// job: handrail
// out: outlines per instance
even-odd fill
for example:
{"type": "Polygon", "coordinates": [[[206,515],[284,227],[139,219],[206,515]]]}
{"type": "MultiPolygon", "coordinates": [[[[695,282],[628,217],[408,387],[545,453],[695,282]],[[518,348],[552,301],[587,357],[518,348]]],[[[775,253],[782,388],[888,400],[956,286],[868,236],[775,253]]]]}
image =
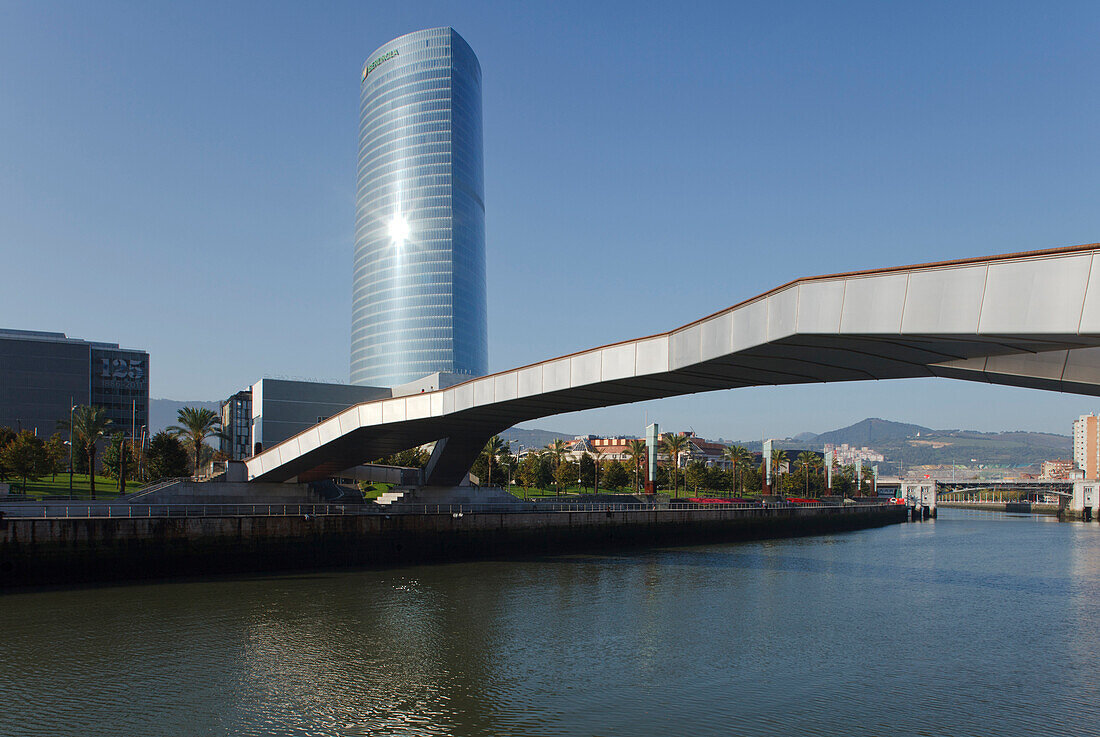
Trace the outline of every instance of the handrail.
{"type": "Polygon", "coordinates": [[[748,504],[736,505],[686,504],[671,506],[637,503],[541,504],[537,506],[523,502],[500,504],[397,504],[384,507],[364,504],[318,504],[270,503],[240,504],[130,504],[114,502],[70,502],[22,502],[5,504],[0,508],[1,516],[11,519],[20,518],[52,519],[214,517],[271,516],[291,517],[350,516],[389,516],[420,514],[446,514],[457,517],[467,514],[561,513],[618,512],[643,512],[666,514],[684,511],[747,512],[781,509],[791,510],[812,509],[857,509],[884,508],[883,504],[863,504],[847,505],[835,504],[808,506],[771,504],[767,506],[748,504]]]}

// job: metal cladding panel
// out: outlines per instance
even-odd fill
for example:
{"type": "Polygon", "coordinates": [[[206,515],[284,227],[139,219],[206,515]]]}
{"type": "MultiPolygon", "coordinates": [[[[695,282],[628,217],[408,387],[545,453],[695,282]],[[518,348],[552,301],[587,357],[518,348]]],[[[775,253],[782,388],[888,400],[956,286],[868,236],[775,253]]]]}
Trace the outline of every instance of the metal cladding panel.
{"type": "Polygon", "coordinates": [[[593,351],[575,356],[570,359],[571,386],[578,386],[587,384],[598,383],[601,379],[602,351],[593,351]]]}
{"type": "Polygon", "coordinates": [[[570,387],[570,363],[569,359],[562,359],[543,364],[543,391],[548,392],[566,389],[570,387]]]}
{"type": "Polygon", "coordinates": [[[321,443],[321,439],[318,430],[314,427],[301,434],[298,439],[298,445],[301,452],[305,453],[320,447],[321,443]]]}
{"type": "Polygon", "coordinates": [[[699,363],[701,359],[701,324],[697,324],[673,333],[670,338],[670,358],[669,365],[672,370],[699,363]]]}
{"type": "Polygon", "coordinates": [[[383,419],[385,423],[400,422],[406,420],[406,405],[404,397],[395,399],[382,401],[383,409],[383,419]]]}
{"type": "Polygon", "coordinates": [[[382,420],[382,402],[378,401],[360,405],[359,410],[359,422],[361,427],[365,426],[381,424],[382,420]]]}
{"type": "Polygon", "coordinates": [[[669,371],[669,357],[668,336],[649,339],[635,342],[636,351],[635,376],[669,371]]]}
{"type": "Polygon", "coordinates": [[[767,304],[765,300],[759,300],[738,308],[732,312],[732,328],[731,351],[738,351],[765,343],[767,339],[767,304]]]}
{"type": "Polygon", "coordinates": [[[1082,255],[1026,259],[991,264],[988,268],[988,275],[984,301],[982,306],[979,331],[984,334],[1052,334],[1063,333],[1076,334],[1082,319],[1082,311],[1092,255],[1082,255]]]}
{"type": "Polygon", "coordinates": [[[836,280],[807,282],[799,285],[799,305],[796,332],[801,334],[814,333],[836,334],[840,328],[844,300],[845,280],[836,280]]]}
{"type": "Polygon", "coordinates": [[[444,392],[435,392],[431,394],[431,414],[433,417],[438,416],[442,416],[444,413],[444,392]]]}
{"type": "Polygon", "coordinates": [[[444,415],[452,413],[455,411],[456,399],[456,394],[454,388],[443,392],[444,400],[444,404],[443,411],[444,415]]]}
{"type": "Polygon", "coordinates": [[[733,323],[732,310],[705,321],[700,326],[700,359],[706,361],[730,354],[732,342],[732,327],[733,323]]]}
{"type": "MultiPolygon", "coordinates": [[[[289,463],[298,457],[301,451],[296,438],[292,438],[283,442],[279,447],[279,455],[281,464],[285,464],[289,463]]],[[[322,438],[324,441],[325,437],[322,433],[322,438]]]]}
{"type": "Polygon", "coordinates": [[[350,432],[358,427],[358,412],[355,410],[341,412],[338,416],[341,433],[344,434],[350,432]]]}
{"type": "Polygon", "coordinates": [[[606,348],[602,352],[602,365],[601,376],[604,381],[626,378],[634,376],[636,356],[635,342],[606,348]]]}
{"type": "Polygon", "coordinates": [[[410,420],[426,418],[431,416],[431,404],[430,395],[426,394],[411,395],[405,399],[406,418],[410,420]]]}
{"type": "Polygon", "coordinates": [[[337,439],[340,435],[340,425],[338,417],[333,417],[321,423],[318,427],[319,435],[322,443],[327,443],[337,439]]]}
{"type": "Polygon", "coordinates": [[[1100,348],[1085,348],[1069,350],[1063,377],[1063,381],[1100,385],[1100,348]]]}
{"type": "Polygon", "coordinates": [[[473,383],[474,399],[474,405],[480,405],[491,404],[494,400],[494,380],[491,378],[477,380],[473,383]]]}
{"type": "Polygon", "coordinates": [[[957,267],[911,272],[906,295],[904,315],[901,329],[901,333],[946,334],[976,334],[980,315],[987,274],[987,265],[968,267],[957,267]]]}
{"type": "Polygon", "coordinates": [[[768,327],[767,336],[769,340],[775,340],[792,335],[796,332],[799,301],[799,288],[795,285],[767,298],[768,327]]]}
{"type": "Polygon", "coordinates": [[[986,359],[985,371],[989,373],[1036,377],[1054,380],[1061,380],[1066,365],[1067,351],[1052,351],[1033,354],[1016,354],[997,356],[991,356],[986,359]]]}
{"type": "Polygon", "coordinates": [[[936,368],[957,369],[967,371],[984,372],[986,364],[986,357],[977,357],[975,358],[961,359],[937,363],[930,366],[933,372],[937,373],[936,368]]]}
{"type": "Polygon", "coordinates": [[[473,387],[471,383],[467,383],[454,388],[454,411],[459,411],[471,408],[474,402],[473,387]]]}
{"type": "Polygon", "coordinates": [[[494,390],[496,401],[505,401],[517,398],[518,390],[518,372],[512,371],[494,378],[494,390]]]}
{"type": "Polygon", "coordinates": [[[1100,334],[1100,263],[1097,263],[1097,254],[1093,253],[1089,274],[1090,274],[1085,297],[1079,331],[1082,334],[1100,334]]]}
{"type": "Polygon", "coordinates": [[[543,367],[542,364],[518,370],[518,395],[522,397],[537,394],[543,391],[542,381],[543,373],[543,367]]]}
{"type": "Polygon", "coordinates": [[[846,280],[844,300],[840,332],[845,333],[870,334],[896,334],[900,328],[905,299],[907,273],[853,278],[846,280]]]}

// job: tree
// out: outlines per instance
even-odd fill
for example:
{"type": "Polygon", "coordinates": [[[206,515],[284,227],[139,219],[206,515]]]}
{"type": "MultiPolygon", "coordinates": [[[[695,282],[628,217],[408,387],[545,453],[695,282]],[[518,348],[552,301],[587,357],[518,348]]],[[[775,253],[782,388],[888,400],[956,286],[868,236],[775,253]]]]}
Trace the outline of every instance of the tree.
{"type": "Polygon", "coordinates": [[[491,486],[492,474],[493,467],[497,464],[497,459],[500,454],[505,451],[506,447],[499,435],[493,435],[487,442],[482,451],[481,456],[485,463],[487,470],[486,486],[491,486]]]}
{"type": "Polygon", "coordinates": [[[179,439],[167,431],[162,430],[151,438],[146,451],[146,465],[148,473],[150,479],[174,478],[185,476],[188,472],[188,457],[187,450],[179,439]]]}
{"type": "Polygon", "coordinates": [[[16,477],[23,480],[22,488],[24,496],[27,492],[27,484],[29,480],[38,480],[46,471],[48,463],[48,455],[43,441],[37,437],[29,429],[19,433],[0,450],[5,467],[16,477]]]}
{"type": "Polygon", "coordinates": [[[562,487],[568,486],[570,482],[578,477],[578,467],[576,463],[563,460],[557,466],[554,470],[554,478],[557,483],[559,494],[562,487]]]}
{"type": "Polygon", "coordinates": [[[593,483],[594,481],[594,493],[599,494],[600,469],[600,463],[603,452],[597,447],[593,447],[591,454],[594,464],[593,483]]]}
{"type": "Polygon", "coordinates": [[[708,477],[706,464],[702,461],[698,460],[693,460],[686,466],[685,475],[685,488],[690,484],[694,489],[697,494],[700,487],[706,489],[708,477]]]}
{"type": "Polygon", "coordinates": [[[634,439],[629,441],[627,448],[627,452],[632,462],[634,473],[634,488],[636,492],[639,488],[639,472],[642,464],[646,463],[648,471],[648,447],[645,441],[638,439],[634,439]]]}
{"type": "MultiPolygon", "coordinates": [[[[11,428],[5,427],[0,427],[0,450],[7,446],[14,439],[16,434],[11,428]]],[[[2,454],[0,457],[0,480],[7,480],[11,474],[11,470],[3,460],[2,454]]]]}
{"type": "Polygon", "coordinates": [[[625,486],[630,482],[630,477],[624,465],[619,460],[613,460],[604,465],[603,478],[605,486],[611,489],[616,490],[620,489],[625,486]]]}
{"type": "Polygon", "coordinates": [[[385,456],[374,461],[374,464],[394,466],[409,468],[421,468],[425,467],[430,456],[423,448],[418,446],[385,456]]]}
{"type": "MultiPolygon", "coordinates": [[[[729,461],[734,472],[734,476],[735,482],[732,491],[737,492],[737,483],[741,478],[742,470],[748,467],[753,462],[753,456],[745,447],[738,445],[731,445],[723,450],[723,458],[729,461]]],[[[743,493],[743,484],[740,489],[743,493]]]]}
{"type": "Polygon", "coordinates": [[[169,432],[190,442],[194,458],[194,473],[196,477],[200,472],[204,445],[207,438],[220,438],[224,436],[221,427],[221,419],[214,411],[204,408],[184,407],[178,410],[178,425],[168,428],[169,432]]]}
{"type": "Polygon", "coordinates": [[[686,446],[688,438],[685,434],[666,434],[662,441],[663,449],[670,455],[671,466],[670,470],[672,482],[673,496],[677,496],[679,461],[679,456],[686,446]]]}
{"type": "Polygon", "coordinates": [[[117,433],[111,437],[110,442],[104,450],[102,460],[104,474],[118,481],[118,493],[124,493],[126,480],[132,475],[134,461],[132,452],[123,433],[117,433]]]}
{"type": "Polygon", "coordinates": [[[518,477],[526,490],[531,487],[543,489],[549,486],[552,481],[552,475],[550,469],[550,461],[542,453],[534,452],[528,452],[519,464],[518,477]]]}
{"type": "MultiPolygon", "coordinates": [[[[553,477],[557,482],[558,476],[558,470],[562,464],[566,453],[566,444],[563,439],[558,438],[546,446],[546,451],[552,464],[552,469],[553,477]]],[[[560,494],[560,485],[556,484],[557,488],[557,493],[560,494]]]]}
{"type": "Polygon", "coordinates": [[[596,475],[596,465],[592,456],[588,453],[583,453],[579,460],[579,467],[578,472],[580,485],[586,490],[595,485],[596,475]]]}
{"type": "Polygon", "coordinates": [[[801,451],[796,459],[796,464],[801,470],[804,476],[805,490],[806,496],[809,496],[809,479],[810,471],[816,467],[818,456],[810,451],[801,451]]]}
{"type": "Polygon", "coordinates": [[[95,457],[97,450],[97,443],[106,433],[113,423],[106,415],[105,409],[97,406],[82,405],[73,410],[72,425],[66,419],[58,423],[59,430],[71,431],[75,447],[80,448],[83,456],[87,461],[87,471],[90,483],[90,497],[95,500],[95,457]]]}
{"type": "Polygon", "coordinates": [[[45,442],[46,460],[46,466],[43,473],[49,473],[53,479],[56,478],[56,474],[67,468],[68,449],[66,445],[65,441],[60,433],[55,433],[45,442]]]}

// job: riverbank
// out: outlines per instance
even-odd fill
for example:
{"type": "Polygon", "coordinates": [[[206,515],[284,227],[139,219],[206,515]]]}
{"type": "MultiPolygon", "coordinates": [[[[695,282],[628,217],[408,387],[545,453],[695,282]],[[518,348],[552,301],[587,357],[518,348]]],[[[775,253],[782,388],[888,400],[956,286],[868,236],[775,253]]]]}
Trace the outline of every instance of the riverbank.
{"type": "Polygon", "coordinates": [[[720,509],[687,510],[667,509],[441,514],[357,514],[167,518],[0,519],[0,590],[50,584],[71,584],[336,567],[381,567],[509,556],[553,555],[579,550],[695,544],[812,535],[882,526],[905,521],[905,508],[889,505],[839,507],[720,509]]]}

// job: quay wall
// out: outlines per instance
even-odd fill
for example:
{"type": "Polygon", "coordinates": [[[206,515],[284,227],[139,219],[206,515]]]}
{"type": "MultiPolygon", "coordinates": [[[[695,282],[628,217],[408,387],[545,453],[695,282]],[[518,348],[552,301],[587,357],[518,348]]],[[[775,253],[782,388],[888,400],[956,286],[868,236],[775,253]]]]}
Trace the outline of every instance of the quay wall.
{"type": "Polygon", "coordinates": [[[167,518],[0,518],[0,590],[32,586],[341,567],[379,567],[480,558],[558,554],[575,550],[693,544],[831,533],[905,522],[905,507],[886,505],[876,507],[826,508],[588,511],[435,514],[185,517],[167,518]]]}
{"type": "Polygon", "coordinates": [[[937,500],[937,506],[942,507],[979,510],[1050,515],[1060,515],[1060,507],[1056,504],[1031,504],[1015,502],[969,502],[937,500]]]}

